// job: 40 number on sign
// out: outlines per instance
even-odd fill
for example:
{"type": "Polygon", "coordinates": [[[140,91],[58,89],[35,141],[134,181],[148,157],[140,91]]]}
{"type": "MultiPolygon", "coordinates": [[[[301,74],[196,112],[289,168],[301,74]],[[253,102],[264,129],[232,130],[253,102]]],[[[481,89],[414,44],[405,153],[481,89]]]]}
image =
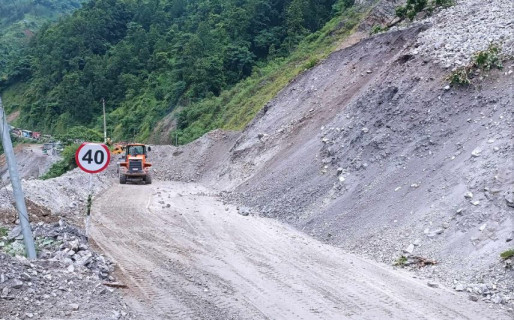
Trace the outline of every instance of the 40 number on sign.
{"type": "Polygon", "coordinates": [[[110,154],[109,150],[106,145],[102,144],[92,143],[83,143],[77,150],[75,156],[76,162],[79,167],[84,171],[88,173],[97,173],[102,171],[106,169],[110,161],[110,154]]]}

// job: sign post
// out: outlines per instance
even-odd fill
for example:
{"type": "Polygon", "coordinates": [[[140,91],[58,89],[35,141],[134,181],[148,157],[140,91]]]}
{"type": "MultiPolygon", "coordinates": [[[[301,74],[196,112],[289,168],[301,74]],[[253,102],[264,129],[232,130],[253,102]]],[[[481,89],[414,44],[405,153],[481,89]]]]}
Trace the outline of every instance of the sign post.
{"type": "Polygon", "coordinates": [[[108,148],[105,144],[93,143],[89,143],[85,142],[78,148],[75,154],[75,159],[77,164],[80,169],[89,174],[89,193],[87,201],[87,215],[89,217],[92,203],[93,185],[92,175],[100,172],[106,169],[110,162],[110,153],[108,148]]]}

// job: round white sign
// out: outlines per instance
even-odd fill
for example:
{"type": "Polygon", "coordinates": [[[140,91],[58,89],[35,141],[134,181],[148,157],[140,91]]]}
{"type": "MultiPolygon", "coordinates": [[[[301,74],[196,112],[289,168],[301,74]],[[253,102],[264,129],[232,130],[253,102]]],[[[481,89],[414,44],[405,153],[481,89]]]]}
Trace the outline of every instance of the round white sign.
{"type": "Polygon", "coordinates": [[[77,150],[75,155],[75,159],[78,166],[84,171],[88,173],[97,173],[105,170],[110,162],[110,154],[109,150],[106,145],[102,144],[94,143],[83,143],[77,150]]]}

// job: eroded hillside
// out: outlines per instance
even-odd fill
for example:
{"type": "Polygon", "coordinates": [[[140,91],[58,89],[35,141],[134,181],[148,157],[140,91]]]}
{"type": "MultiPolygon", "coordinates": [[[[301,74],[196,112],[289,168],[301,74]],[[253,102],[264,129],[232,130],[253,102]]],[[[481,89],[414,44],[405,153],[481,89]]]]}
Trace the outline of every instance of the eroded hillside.
{"type": "MultiPolygon", "coordinates": [[[[450,24],[437,14],[431,21],[418,23],[403,29],[374,36],[333,54],[317,67],[300,76],[267,105],[241,135],[216,131],[187,146],[174,151],[171,163],[162,173],[166,178],[200,181],[230,192],[226,196],[255,214],[281,219],[325,241],[388,263],[394,263],[403,256],[412,255],[439,262],[437,266],[420,269],[421,273],[462,290],[468,289],[496,302],[512,299],[512,271],[508,272],[498,255],[511,247],[513,227],[512,176],[513,165],[512,81],[513,61],[508,57],[502,70],[483,71],[470,86],[449,85],[448,78],[452,71],[446,64],[460,60],[454,49],[460,41],[465,44],[469,61],[473,58],[472,50],[485,50],[488,44],[479,34],[457,37],[450,45],[429,47],[426,40],[441,32],[441,23],[450,24]]],[[[494,32],[496,27],[512,31],[512,26],[499,24],[494,18],[498,8],[477,10],[475,1],[462,1],[452,10],[472,14],[471,20],[480,20],[494,32]]],[[[512,41],[502,30],[503,51],[510,55],[512,41]]],[[[497,2],[507,16],[511,9],[502,1],[497,2]]]]}

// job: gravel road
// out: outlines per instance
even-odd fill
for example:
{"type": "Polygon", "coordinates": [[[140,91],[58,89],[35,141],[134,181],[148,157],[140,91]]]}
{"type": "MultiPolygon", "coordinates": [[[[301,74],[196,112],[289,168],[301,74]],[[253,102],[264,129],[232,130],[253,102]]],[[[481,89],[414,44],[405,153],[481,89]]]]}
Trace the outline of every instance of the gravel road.
{"type": "Polygon", "coordinates": [[[115,185],[98,198],[93,205],[90,237],[118,266],[118,279],[128,286],[125,292],[126,301],[138,317],[150,319],[414,319],[508,319],[480,302],[474,302],[440,285],[413,278],[412,274],[360,258],[314,239],[275,220],[261,217],[239,215],[236,207],[222,203],[214,193],[198,184],[178,182],[158,182],[152,185],[115,185]]]}

